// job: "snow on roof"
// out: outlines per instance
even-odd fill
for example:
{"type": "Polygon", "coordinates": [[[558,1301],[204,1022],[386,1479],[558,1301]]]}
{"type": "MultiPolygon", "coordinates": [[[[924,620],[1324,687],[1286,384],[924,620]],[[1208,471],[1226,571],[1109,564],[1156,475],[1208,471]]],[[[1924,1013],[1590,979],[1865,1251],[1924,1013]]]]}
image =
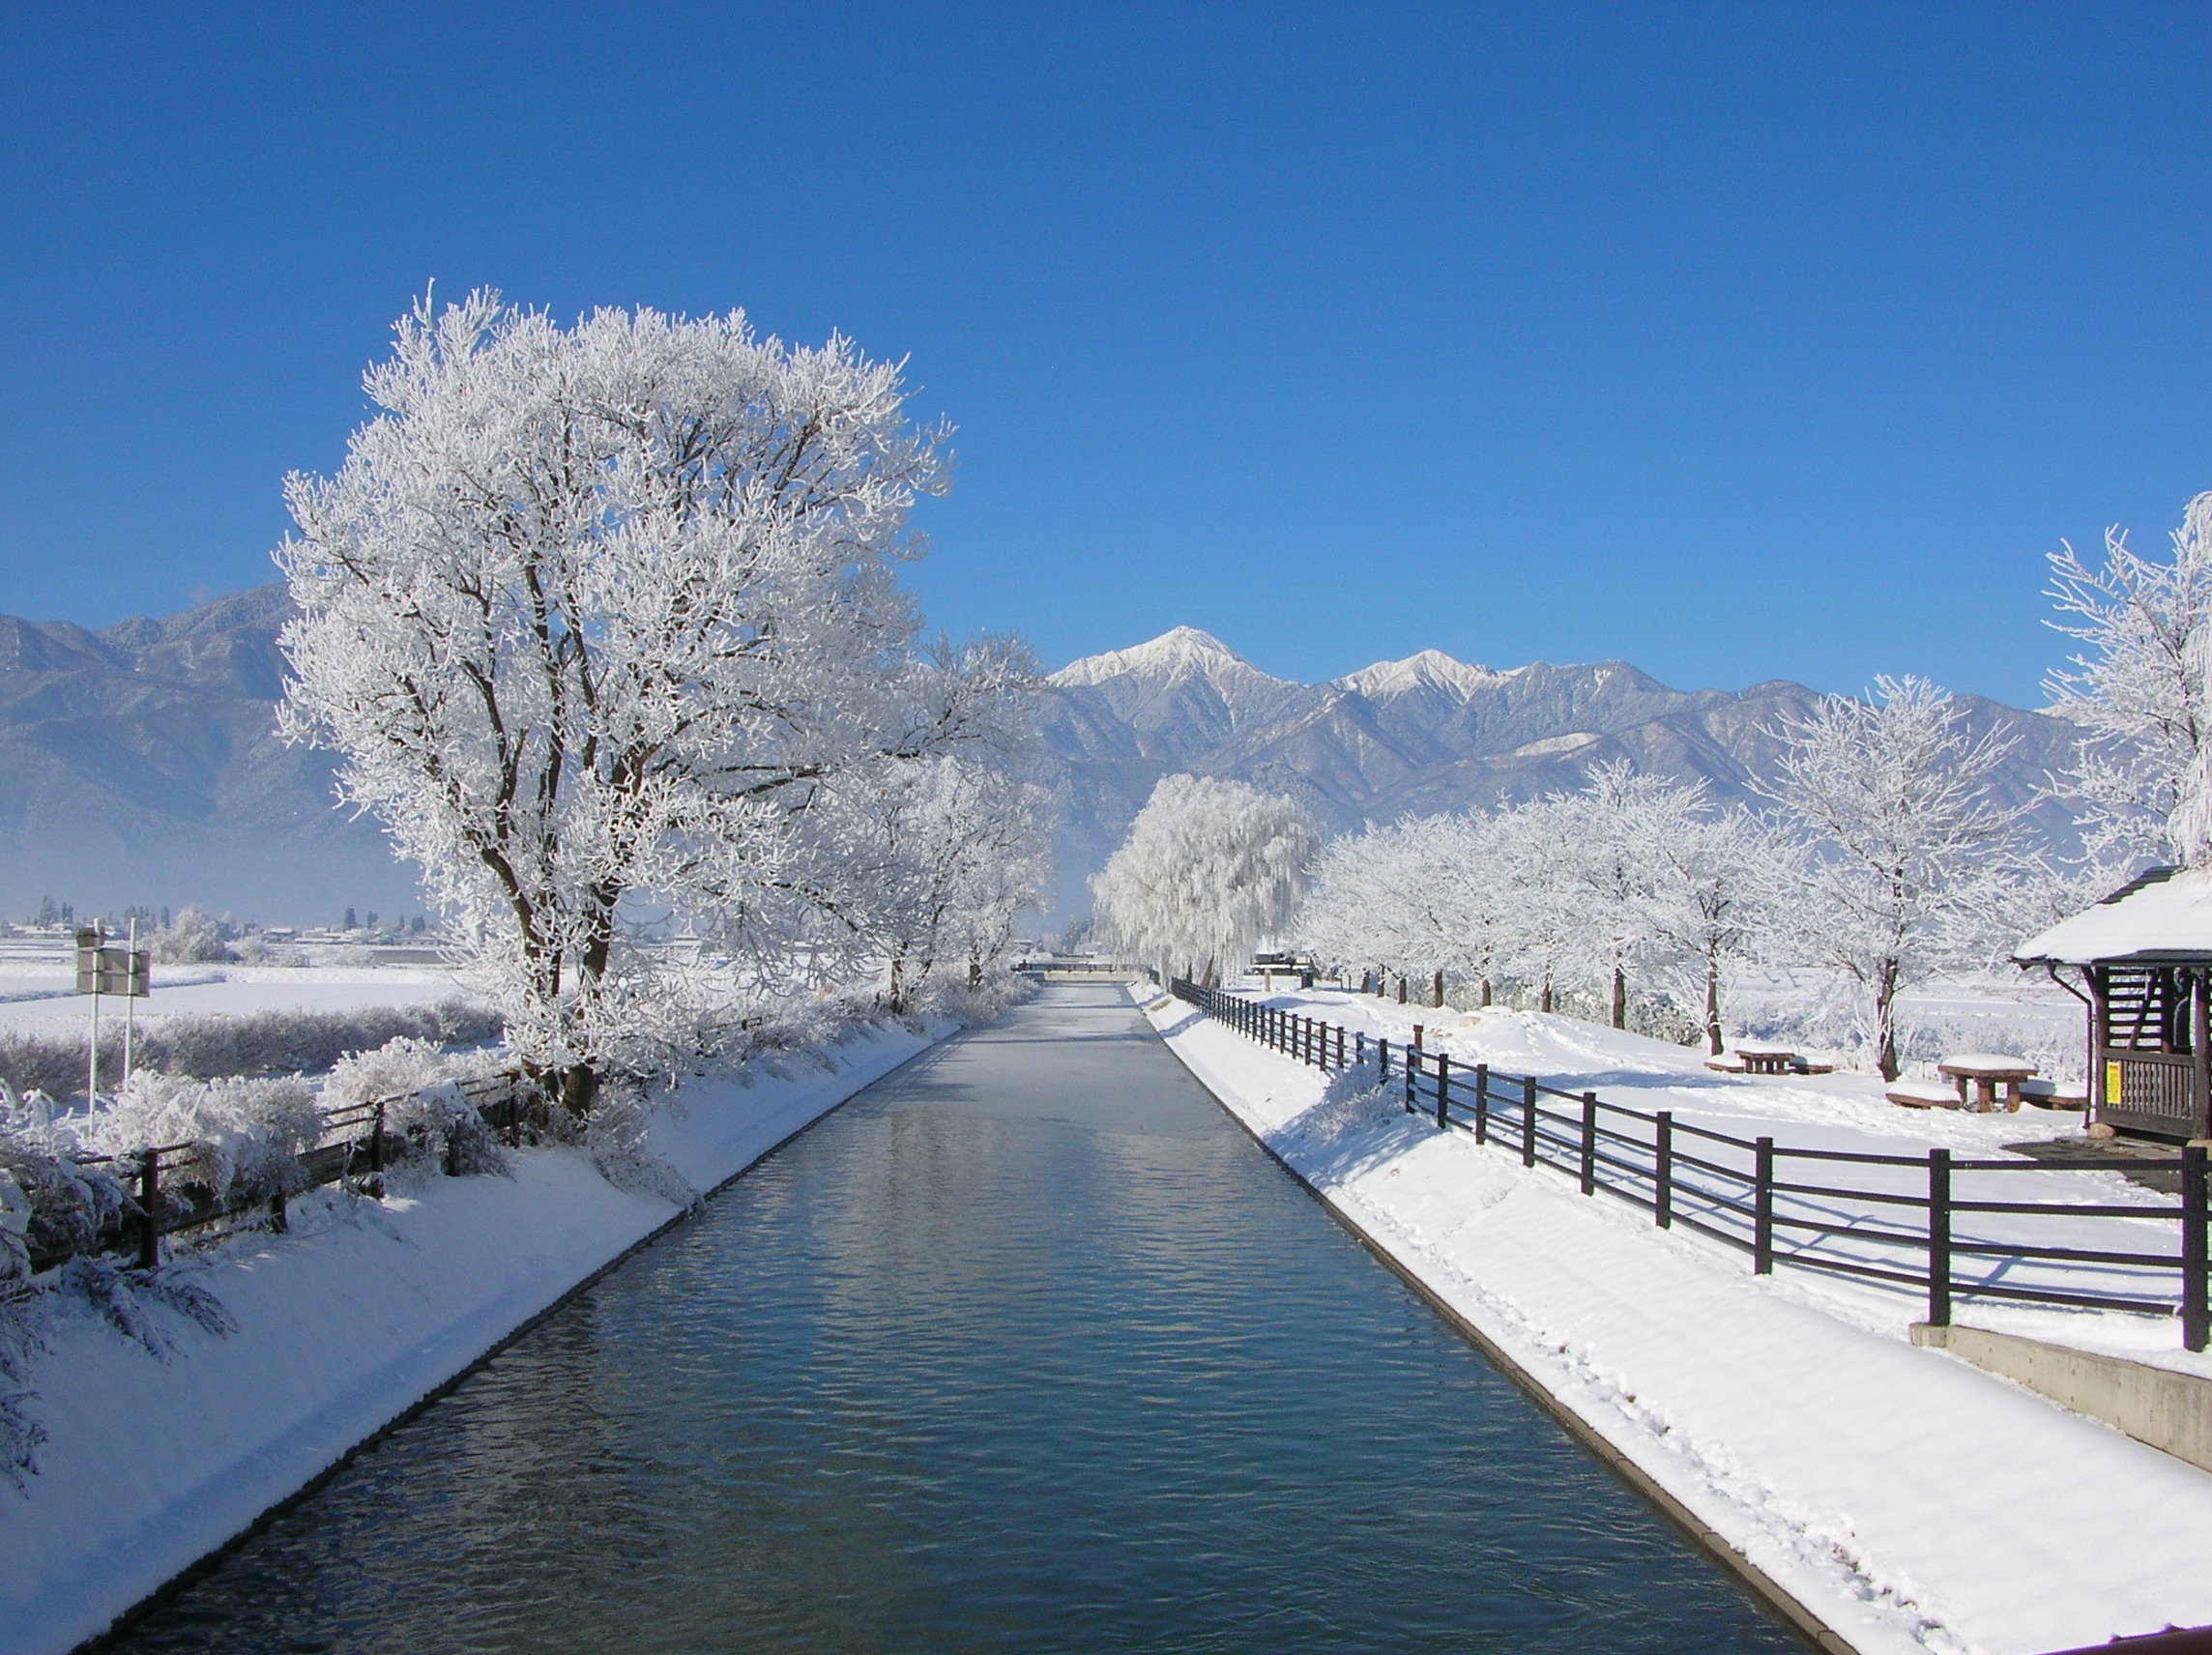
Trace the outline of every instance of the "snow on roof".
{"type": "Polygon", "coordinates": [[[2023,962],[2044,960],[2074,964],[2139,957],[2212,956],[2212,869],[2153,869],[2085,911],[2019,944],[2013,958],[2023,962]]]}

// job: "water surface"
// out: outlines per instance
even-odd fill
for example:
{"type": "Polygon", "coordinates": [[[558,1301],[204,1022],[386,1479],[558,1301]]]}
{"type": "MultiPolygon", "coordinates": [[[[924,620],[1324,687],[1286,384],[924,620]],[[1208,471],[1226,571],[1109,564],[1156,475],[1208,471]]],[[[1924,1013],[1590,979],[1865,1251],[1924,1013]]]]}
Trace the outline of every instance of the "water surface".
{"type": "Polygon", "coordinates": [[[1673,1651],[1700,1655],[1804,1647],[1455,1336],[1234,1126],[1111,988],[1062,987],[882,1082],[747,1176],[690,1225],[633,1258],[115,1642],[128,1651],[657,1652],[780,1651],[1673,1651]]]}

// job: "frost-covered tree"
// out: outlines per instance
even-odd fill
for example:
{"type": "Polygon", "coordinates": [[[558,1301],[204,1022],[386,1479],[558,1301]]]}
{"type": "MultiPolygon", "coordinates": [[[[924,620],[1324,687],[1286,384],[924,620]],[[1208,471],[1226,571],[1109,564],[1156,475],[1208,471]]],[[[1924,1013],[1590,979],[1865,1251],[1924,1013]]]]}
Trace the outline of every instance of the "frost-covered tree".
{"type": "Polygon", "coordinates": [[[1456,978],[1486,983],[1494,973],[1499,931],[1485,840],[1489,819],[1472,813],[1405,819],[1332,840],[1323,853],[1294,931],[1302,944],[1327,959],[1387,969],[1406,978],[1441,971],[1456,978]]]}
{"type": "Polygon", "coordinates": [[[1236,781],[1178,774],[1162,778],[1105,868],[1091,880],[1095,923],[1112,947],[1161,969],[1210,982],[1239,969],[1257,942],[1286,926],[1295,909],[1318,847],[1318,835],[1302,810],[1289,798],[1267,795],[1236,781]]]}
{"type": "Polygon", "coordinates": [[[2086,565],[2067,543],[2050,559],[2054,580],[2050,592],[2064,619],[2052,624],[2086,647],[2046,682],[2054,704],[2088,732],[2064,790],[2078,802],[2091,857],[2108,871],[2145,858],[2197,866],[2212,858],[2212,492],[2190,501],[2168,562],[2140,557],[2127,547],[2124,530],[2109,529],[2102,566],[2086,565]]]}
{"type": "Polygon", "coordinates": [[[284,728],[339,751],[342,797],[376,816],[451,913],[478,981],[505,1011],[515,1055],[575,1112],[588,1111],[603,1074],[659,1063],[693,1038],[701,990],[675,951],[644,946],[643,921],[675,916],[770,970],[859,970],[876,945],[857,917],[875,905],[840,854],[853,818],[839,800],[881,786],[881,769],[995,745],[1004,739],[1004,684],[917,658],[915,610],[893,579],[913,501],[943,486],[940,434],[910,422],[896,365],[869,361],[841,337],[814,350],[756,336],[741,314],[703,320],[602,309],[568,329],[481,292],[434,315],[427,302],[397,326],[395,349],[364,380],[380,415],[356,432],[335,477],[289,479],[286,497],[299,530],[276,554],[302,613],[282,636],[290,666],[284,728]]]}
{"type": "Polygon", "coordinates": [[[2019,840],[2020,813],[1991,799],[1988,782],[2014,743],[2003,732],[1973,738],[1949,693],[1918,678],[1877,679],[1873,698],[1829,697],[1772,731],[1783,742],[1778,774],[1765,790],[1802,824],[1812,839],[1795,915],[1800,946],[1857,984],[1878,1070],[1886,1080],[1899,1075],[1896,999],[1904,989],[1932,974],[1983,958],[1991,927],[2025,866],[2019,840]]]}
{"type": "Polygon", "coordinates": [[[1744,809],[1715,809],[1706,801],[1702,782],[1690,788],[1671,788],[1655,797],[1646,837],[1654,859],[1653,892],[1648,916],[1661,974],[1687,1002],[1703,1003],[1702,1023],[1711,1054],[1724,1050],[1723,1008],[1730,980],[1739,968],[1761,955],[1778,934],[1796,859],[1777,827],[1744,809]]]}
{"type": "Polygon", "coordinates": [[[914,991],[945,968],[956,966],[972,987],[1006,953],[1019,915],[1043,902],[1052,875],[1050,836],[1056,814],[1052,791],[1018,769],[949,756],[902,769],[877,801],[876,850],[885,859],[882,913],[876,923],[888,964],[888,998],[893,1009],[904,1008],[914,991]]]}

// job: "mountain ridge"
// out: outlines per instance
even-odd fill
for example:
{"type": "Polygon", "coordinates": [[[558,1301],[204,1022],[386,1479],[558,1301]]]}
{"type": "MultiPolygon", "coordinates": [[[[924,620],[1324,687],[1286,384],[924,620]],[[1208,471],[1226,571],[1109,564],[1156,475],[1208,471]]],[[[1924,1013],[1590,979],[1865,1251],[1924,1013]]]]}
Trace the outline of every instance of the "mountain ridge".
{"type": "MultiPolygon", "coordinates": [[[[1088,910],[1087,886],[1160,776],[1181,770],[1235,777],[1298,798],[1328,830],[1578,787],[1591,766],[1619,758],[1679,780],[1704,779],[1718,801],[1756,800],[1753,779],[1772,771],[1775,721],[1819,700],[1806,686],[1776,680],[1739,691],[1672,689],[1623,660],[1491,669],[1429,649],[1313,685],[1272,677],[1204,630],[1183,626],[1133,646],[1074,660],[1044,679],[1040,734],[1062,795],[1057,917],[1088,910]]],[[[399,913],[422,904],[414,874],[392,857],[377,828],[335,805],[332,755],[281,742],[274,716],[285,668],[276,636],[293,611],[283,586],[272,583],[164,618],[134,617],[99,629],[0,616],[1,913],[22,913],[47,893],[88,914],[134,903],[197,904],[269,921],[332,919],[347,905],[399,913]]],[[[2073,727],[2050,714],[1959,697],[1976,732],[2006,723],[2021,737],[1997,793],[2024,805],[2073,748],[2073,727]]],[[[2046,831],[2064,837],[2063,814],[2043,805],[2046,831]]]]}

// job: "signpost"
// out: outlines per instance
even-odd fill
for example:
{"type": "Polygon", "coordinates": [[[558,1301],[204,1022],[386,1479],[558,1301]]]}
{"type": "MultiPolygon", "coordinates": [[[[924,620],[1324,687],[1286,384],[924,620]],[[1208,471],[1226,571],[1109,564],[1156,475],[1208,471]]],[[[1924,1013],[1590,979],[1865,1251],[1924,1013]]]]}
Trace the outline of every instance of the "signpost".
{"type": "Polygon", "coordinates": [[[128,1082],[133,1055],[134,1000],[150,995],[150,953],[135,947],[136,920],[132,920],[127,946],[106,947],[101,924],[79,928],[75,936],[75,993],[92,996],[91,1029],[88,1058],[88,1108],[98,1097],[100,1002],[103,994],[126,998],[127,1021],[123,1081],[128,1082]]]}

